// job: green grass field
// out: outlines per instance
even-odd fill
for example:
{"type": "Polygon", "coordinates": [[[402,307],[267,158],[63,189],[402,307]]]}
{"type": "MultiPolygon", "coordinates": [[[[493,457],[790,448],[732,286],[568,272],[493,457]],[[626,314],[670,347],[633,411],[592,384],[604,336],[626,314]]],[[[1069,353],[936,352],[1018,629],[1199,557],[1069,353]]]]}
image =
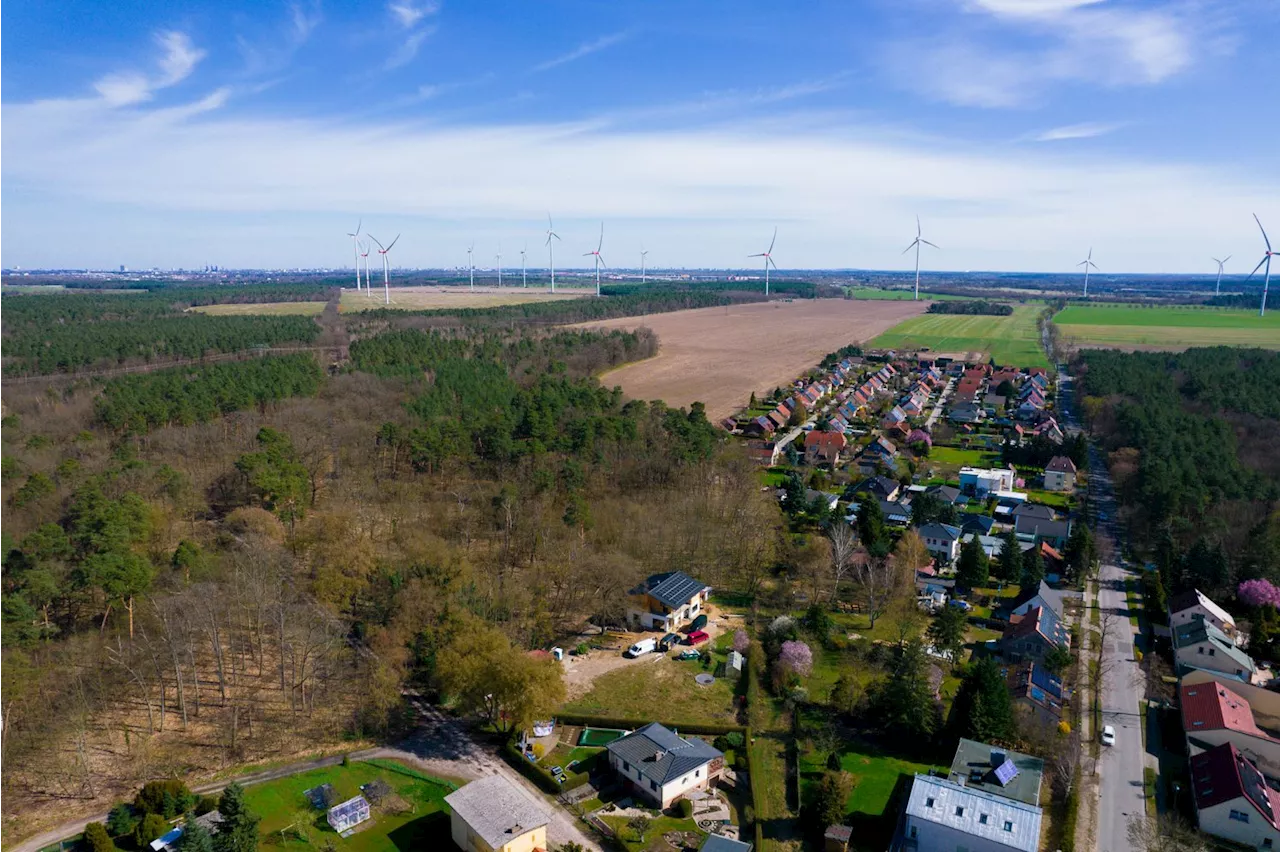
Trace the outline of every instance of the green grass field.
{"type": "Polygon", "coordinates": [[[1037,319],[1039,308],[1035,306],[1017,306],[1012,315],[1006,317],[927,314],[906,320],[872,340],[868,346],[876,348],[909,349],[928,347],[932,352],[955,354],[978,353],[994,358],[999,364],[1023,367],[1032,366],[1047,366],[1047,360],[1040,346],[1037,319]]]}
{"type": "Polygon", "coordinates": [[[736,721],[733,703],[735,681],[731,678],[717,678],[712,686],[700,686],[694,680],[695,675],[707,672],[714,673],[717,663],[725,659],[725,654],[713,653],[713,665],[706,671],[698,661],[677,661],[664,654],[662,659],[642,658],[596,679],[591,692],[564,705],[565,712],[649,720],[658,711],[661,721],[669,724],[706,722],[731,723],[736,721]]]}
{"type": "Polygon", "coordinates": [[[408,849],[451,848],[450,829],[444,797],[454,790],[449,784],[432,780],[396,761],[354,761],[348,766],[327,767],[246,788],[246,800],[251,809],[261,817],[259,832],[266,846],[281,849],[311,849],[331,844],[340,852],[401,852],[408,849]],[[310,807],[303,791],[325,783],[332,784],[340,802],[360,794],[360,786],[380,778],[391,786],[399,800],[394,807],[375,808],[370,825],[344,839],[329,827],[322,811],[310,807]]]}
{"type": "MultiPolygon", "coordinates": [[[[912,300],[914,295],[913,291],[909,289],[887,289],[863,287],[861,288],[845,288],[852,298],[864,300],[884,300],[897,301],[912,300]]],[[[920,296],[922,300],[946,301],[955,300],[962,300],[969,297],[946,294],[930,293],[922,290],[920,296]]]]}
{"type": "Polygon", "coordinates": [[[1068,306],[1053,318],[1064,339],[1078,345],[1182,349],[1187,347],[1221,345],[1280,348],[1280,315],[1272,313],[1260,318],[1256,312],[1237,309],[1194,307],[1145,307],[1133,305],[1068,306]]]}
{"type": "MultiPolygon", "coordinates": [[[[841,768],[855,777],[855,787],[846,804],[846,810],[870,816],[882,816],[901,775],[927,774],[931,764],[921,763],[869,750],[841,752],[841,768]]],[[[827,754],[810,752],[801,756],[800,767],[802,775],[813,777],[825,771],[827,754]]],[[[946,767],[934,767],[945,771],[946,767]]]]}

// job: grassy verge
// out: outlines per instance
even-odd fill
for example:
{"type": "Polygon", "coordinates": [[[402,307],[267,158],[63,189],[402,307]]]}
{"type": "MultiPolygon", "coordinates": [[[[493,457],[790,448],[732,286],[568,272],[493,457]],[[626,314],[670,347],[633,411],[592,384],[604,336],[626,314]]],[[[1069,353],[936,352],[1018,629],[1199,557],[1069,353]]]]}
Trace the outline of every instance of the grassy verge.
{"type": "Polygon", "coordinates": [[[792,817],[787,803],[786,790],[786,747],[784,739],[777,736],[759,735],[749,744],[751,771],[755,777],[752,785],[755,796],[754,808],[756,821],[764,827],[764,850],[777,850],[785,848],[783,842],[789,834],[785,827],[792,817]]]}

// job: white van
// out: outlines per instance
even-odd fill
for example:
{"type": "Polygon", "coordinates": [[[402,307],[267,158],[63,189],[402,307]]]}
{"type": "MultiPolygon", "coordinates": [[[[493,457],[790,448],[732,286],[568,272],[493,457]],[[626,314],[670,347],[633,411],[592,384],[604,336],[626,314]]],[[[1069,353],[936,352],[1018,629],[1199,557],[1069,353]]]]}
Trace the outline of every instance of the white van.
{"type": "Polygon", "coordinates": [[[627,650],[626,655],[633,658],[649,653],[655,650],[656,646],[656,639],[652,638],[645,638],[634,644],[627,650]]]}

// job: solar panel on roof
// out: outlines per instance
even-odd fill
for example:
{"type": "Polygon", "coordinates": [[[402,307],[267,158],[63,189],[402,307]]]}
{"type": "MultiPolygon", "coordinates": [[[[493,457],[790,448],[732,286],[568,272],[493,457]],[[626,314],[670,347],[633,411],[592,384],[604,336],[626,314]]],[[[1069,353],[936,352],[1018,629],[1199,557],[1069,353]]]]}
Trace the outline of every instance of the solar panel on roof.
{"type": "Polygon", "coordinates": [[[1012,760],[1006,759],[995,771],[995,777],[1002,786],[1006,786],[1020,773],[1012,760]]]}

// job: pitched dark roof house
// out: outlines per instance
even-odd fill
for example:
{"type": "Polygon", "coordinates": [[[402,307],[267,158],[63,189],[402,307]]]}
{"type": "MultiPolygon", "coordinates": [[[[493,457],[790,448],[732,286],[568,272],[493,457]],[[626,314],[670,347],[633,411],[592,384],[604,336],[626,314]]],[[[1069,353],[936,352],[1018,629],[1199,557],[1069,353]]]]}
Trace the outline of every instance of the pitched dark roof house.
{"type": "Polygon", "coordinates": [[[657,723],[651,723],[622,738],[613,741],[605,747],[608,752],[638,769],[642,776],[655,782],[660,786],[684,776],[714,759],[723,757],[722,753],[697,737],[684,739],[674,732],[657,723]]]}

